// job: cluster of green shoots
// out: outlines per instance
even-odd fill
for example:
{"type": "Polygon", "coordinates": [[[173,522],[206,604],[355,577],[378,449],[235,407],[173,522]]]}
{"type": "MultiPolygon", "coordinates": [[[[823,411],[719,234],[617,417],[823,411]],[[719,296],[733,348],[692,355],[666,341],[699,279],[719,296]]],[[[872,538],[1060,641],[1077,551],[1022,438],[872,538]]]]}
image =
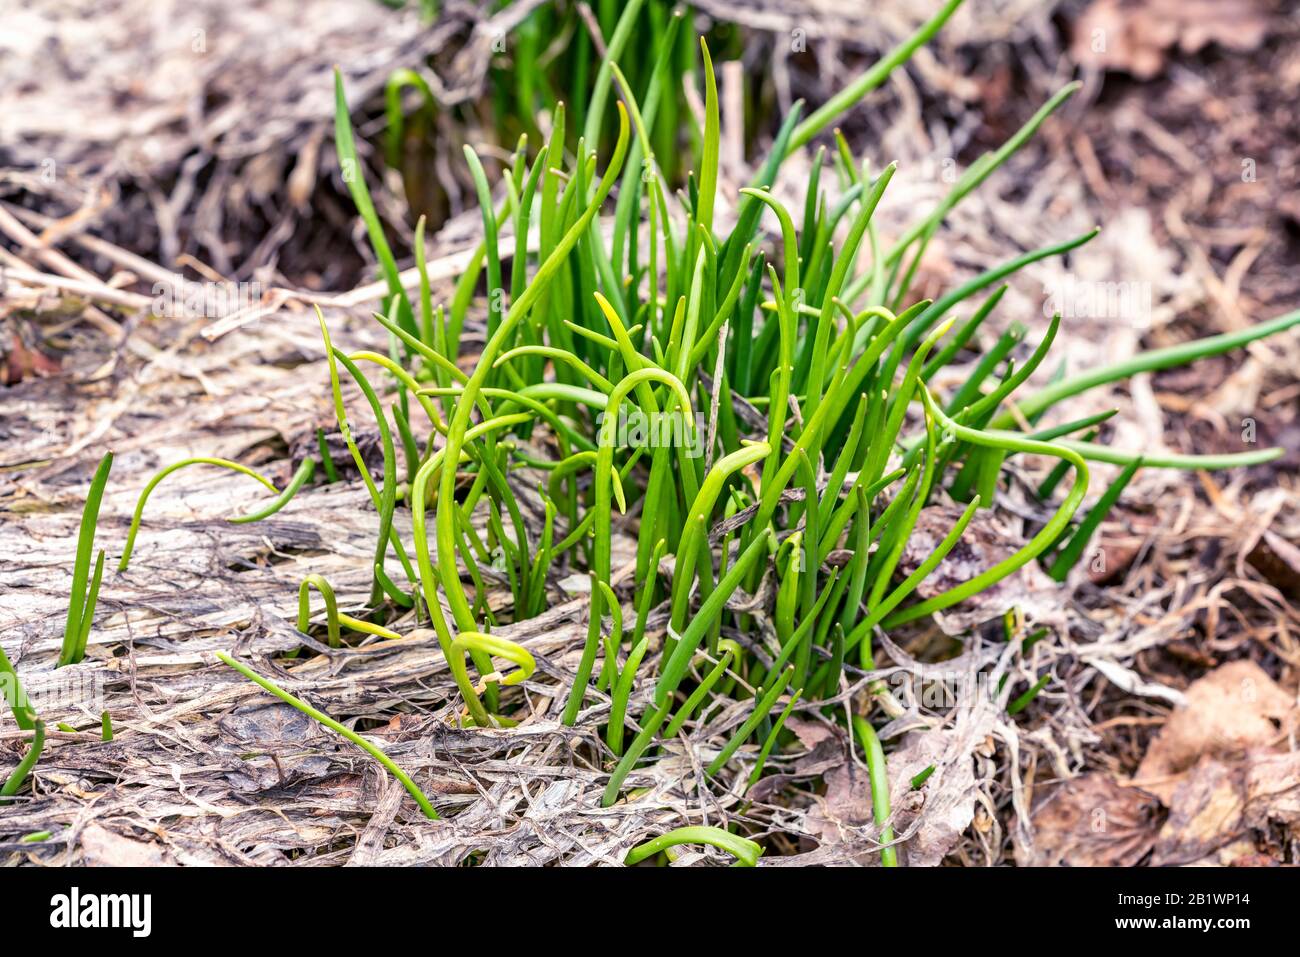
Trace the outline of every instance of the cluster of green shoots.
{"type": "MultiPolygon", "coordinates": [[[[682,153],[676,148],[687,106],[679,76],[699,68],[699,49],[688,32],[675,27],[674,3],[658,0],[643,3],[631,18],[622,13],[623,0],[593,0],[585,17],[576,2],[553,0],[532,10],[492,47],[493,55],[482,101],[443,104],[420,69],[400,68],[391,73],[385,88],[386,124],[384,150],[386,165],[402,173],[410,195],[418,197],[435,184],[430,159],[443,145],[437,138],[443,128],[489,126],[497,142],[509,143],[522,134],[534,137],[543,134],[537,118],[554,112],[562,102],[571,106],[568,146],[573,148],[586,122],[586,111],[599,63],[599,52],[586,23],[588,16],[604,36],[613,36],[618,26],[646,41],[626,45],[618,65],[637,90],[653,81],[661,86],[658,112],[647,124],[647,134],[655,146],[668,180],[675,183],[681,174],[682,153]],[[656,62],[666,56],[666,68],[654,74],[656,62]]],[[[716,40],[739,55],[743,37],[741,30],[731,30],[716,40]]],[[[598,144],[588,141],[589,149],[612,144],[611,135],[598,144]]],[[[689,130],[693,145],[698,148],[698,129],[689,130]]]]}
{"type": "MultiPolygon", "coordinates": [[[[1121,364],[1068,377],[1062,369],[1039,391],[1019,393],[1045,361],[1061,319],[1054,317],[1037,348],[1018,360],[1019,331],[999,335],[958,388],[946,394],[935,386],[938,372],[973,346],[1016,270],[1082,246],[1096,231],[1030,252],[975,277],[935,301],[911,301],[912,278],[948,212],[1007,160],[1074,91],[1067,86],[1001,147],[973,162],[937,207],[887,243],[872,220],[895,171],[858,162],[838,130],[815,152],[803,210],[790,210],[773,194],[785,160],[827,133],[836,117],[878,86],[947,20],[961,0],[949,0],[931,21],[823,106],[806,116],[800,103],[785,117],[751,183],[727,200],[736,213],[724,223],[719,211],[719,101],[709,49],[700,42],[703,111],[696,170],[675,195],[667,186],[650,136],[672,83],[680,14],[665,25],[654,66],[636,89],[618,67],[642,3],[630,0],[609,39],[574,152],[567,150],[564,106],[550,115],[549,140],[531,155],[525,138],[502,168],[497,199],[479,156],[465,149],[482,211],[483,238],[448,302],[435,304],[426,271],[423,221],[414,234],[419,293],[409,298],[361,175],[346,177],[391,294],[377,319],[389,333],[389,351],[343,353],[321,319],[337,422],[378,514],[369,621],[340,615],[327,581],[314,575],[302,584],[299,629],[310,627],[309,589],[323,594],[331,646],[353,632],[390,639],[412,623],[433,627],[461,694],[462,723],[507,729],[526,716],[527,703],[512,687],[529,680],[536,664],[526,649],[494,631],[545,611],[557,598],[558,572],[584,572],[590,583],[585,646],[567,688],[562,721],[600,726],[611,771],[602,803],[635,798],[626,778],[685,728],[706,726],[720,703],[747,701],[745,716],[708,755],[707,774],[740,793],[759,779],[795,705],[844,721],[844,711],[824,704],[876,665],[873,636],[951,608],[1034,562],[1062,581],[1138,467],[1224,468],[1268,461],[1279,449],[1210,457],[1132,454],[1092,442],[1108,414],[1045,425],[1053,406],[1091,388],[1229,350],[1300,323],[1299,312],[1241,331],[1141,354],[1121,364]],[[965,581],[917,601],[916,591],[961,539],[977,512],[995,504],[1007,457],[1022,454],[1058,463],[1038,491],[1046,518],[1014,553],[965,581]],[[358,384],[380,431],[382,478],[373,478],[349,429],[340,381],[344,372],[358,384]],[[947,498],[966,505],[942,541],[907,575],[899,565],[923,509],[947,498]],[[482,283],[487,291],[486,340],[471,370],[462,369],[464,329],[482,283]],[[1086,510],[1090,460],[1123,465],[1120,477],[1086,510]],[[540,533],[524,520],[516,491],[535,482],[546,516],[540,533]],[[615,530],[636,544],[630,570],[613,565],[615,530]],[[644,422],[661,441],[621,443],[628,421],[644,422]],[[488,581],[509,583],[509,606],[491,607],[488,581]],[[404,543],[393,517],[409,507],[414,541],[404,543]],[[608,155],[594,150],[612,117],[617,121],[608,155]],[[377,365],[387,384],[375,387],[361,369],[377,365]],[[509,231],[517,240],[512,257],[502,254],[500,238],[509,231]],[[777,239],[769,263],[764,224],[777,239]]],[[[867,763],[884,864],[895,864],[884,753],[870,719],[877,687],[869,684],[847,720],[867,763]]],[[[681,842],[710,843],[752,865],[760,849],[735,833],[690,827],[629,854],[630,864],[681,842]]],[[[400,778],[431,818],[431,802],[377,747],[227,656],[223,661],[368,750],[400,778]]],[[[343,169],[360,169],[340,80],[335,133],[343,169]]],[[[271,515],[312,477],[310,461],[269,507],[245,519],[271,515]]],[[[1042,686],[1041,680],[1011,704],[1021,711],[1042,686]]]]}
{"type": "MultiPolygon", "coordinates": [[[[106,555],[101,548],[91,572],[91,556],[93,552],[98,514],[113,461],[113,452],[108,452],[102,458],[94,474],[80,523],[71,590],[58,666],[79,663],[84,656],[96,608],[106,555]]],[[[42,755],[46,738],[46,722],[39,717],[25,691],[20,678],[5,652],[0,647],[0,688],[19,729],[32,732],[32,742],[27,752],[0,786],[0,804],[7,804],[12,796],[18,794],[42,755]]],[[[100,718],[102,741],[113,741],[112,723],[108,712],[104,711],[100,718]]],[[[78,729],[64,722],[57,722],[59,731],[77,733],[78,729]]]]}

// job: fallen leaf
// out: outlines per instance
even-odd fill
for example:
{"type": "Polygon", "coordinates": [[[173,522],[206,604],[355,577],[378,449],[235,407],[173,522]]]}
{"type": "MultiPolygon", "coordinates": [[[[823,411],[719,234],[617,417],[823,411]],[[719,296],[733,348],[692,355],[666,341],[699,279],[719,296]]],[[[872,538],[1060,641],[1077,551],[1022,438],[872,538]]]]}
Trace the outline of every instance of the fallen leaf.
{"type": "Polygon", "coordinates": [[[786,722],[786,727],[794,733],[804,747],[813,750],[824,741],[831,740],[838,740],[839,736],[834,728],[823,721],[813,721],[793,714],[786,722]]]}
{"type": "Polygon", "coordinates": [[[1037,866],[1090,866],[1133,867],[1151,852],[1155,844],[1161,810],[1156,796],[1139,788],[1121,786],[1109,775],[1098,771],[1063,782],[1045,794],[1032,813],[1035,858],[1027,863],[1037,866]]]}
{"type": "Polygon", "coordinates": [[[813,721],[792,715],[786,724],[808,751],[794,760],[791,771],[766,775],[756,782],[747,794],[754,801],[767,801],[793,783],[827,775],[834,769],[843,765],[848,759],[845,736],[824,722],[813,721]]]}
{"type": "Polygon", "coordinates": [[[1186,705],[1175,710],[1150,746],[1139,767],[1134,783],[1152,791],[1168,805],[1178,785],[1180,776],[1190,769],[1205,755],[1231,760],[1252,749],[1268,748],[1284,738],[1288,730],[1295,728],[1300,715],[1293,697],[1285,692],[1255,663],[1243,660],[1227,663],[1193,683],[1186,692],[1186,705]]]}
{"type": "Polygon", "coordinates": [[[1148,536],[1157,523],[1155,516],[1137,513],[1129,509],[1117,508],[1112,511],[1110,519],[1103,524],[1089,550],[1091,556],[1087,561],[1087,575],[1092,584],[1101,585],[1115,581],[1126,573],[1143,548],[1148,536]]]}
{"type": "MultiPolygon", "coordinates": [[[[286,787],[298,781],[317,779],[328,773],[331,761],[319,751],[325,733],[312,719],[287,703],[275,703],[243,707],[220,719],[218,725],[223,737],[216,749],[232,785],[236,790],[247,793],[286,787]]],[[[325,747],[337,747],[336,742],[329,740],[325,747]]]]}
{"type": "Polygon", "coordinates": [[[1152,859],[1152,865],[1255,866],[1277,866],[1287,859],[1290,848],[1300,837],[1300,753],[1251,752],[1238,762],[1227,763],[1205,756],[1175,790],[1169,816],[1152,859]]]}
{"type": "Polygon", "coordinates": [[[1245,811],[1246,822],[1253,828],[1264,831],[1272,824],[1282,825],[1289,832],[1292,841],[1300,841],[1300,752],[1255,755],[1246,770],[1244,786],[1246,806],[1245,811]]]}
{"type": "Polygon", "coordinates": [[[1269,34],[1269,4],[1262,0],[1094,0],[1074,24],[1070,55],[1081,65],[1126,72],[1140,79],[1151,79],[1164,70],[1170,51],[1176,48],[1183,54],[1194,54],[1213,42],[1222,47],[1244,52],[1257,49],[1269,34]]]}
{"type": "Polygon", "coordinates": [[[307,715],[287,703],[275,702],[241,707],[220,719],[217,725],[222,733],[240,744],[267,747],[286,744],[299,747],[308,740],[321,734],[319,726],[307,715]]]}
{"type": "Polygon", "coordinates": [[[909,731],[902,739],[898,748],[887,757],[895,832],[902,835],[920,820],[916,832],[900,846],[900,857],[907,866],[919,867],[938,866],[957,844],[974,819],[976,806],[976,785],[973,760],[968,754],[945,766],[944,761],[953,740],[953,732],[946,730],[909,731]],[[919,790],[912,790],[911,781],[932,765],[936,768],[919,790]]]}
{"type": "Polygon", "coordinates": [[[1244,776],[1240,764],[1229,765],[1206,754],[1176,787],[1169,799],[1170,814],[1160,833],[1152,861],[1153,866],[1176,866],[1199,862],[1223,848],[1238,841],[1245,833],[1244,811],[1245,807],[1244,776]]]}
{"type": "Polygon", "coordinates": [[[17,328],[13,328],[11,339],[11,344],[7,353],[0,362],[0,384],[13,386],[35,376],[43,378],[58,373],[61,367],[59,363],[45,355],[39,348],[27,346],[17,328]]]}
{"type": "MultiPolygon", "coordinates": [[[[921,817],[921,824],[909,838],[897,846],[900,863],[910,867],[938,867],[972,823],[975,811],[973,762],[966,760],[961,767],[948,768],[948,777],[923,793],[911,790],[910,779],[927,765],[940,759],[946,747],[942,732],[915,733],[904,738],[903,750],[888,757],[893,829],[900,836],[921,817]]],[[[860,829],[875,830],[868,770],[852,761],[846,761],[825,774],[826,792],[806,817],[806,828],[822,847],[846,844],[855,862],[865,866],[880,866],[880,851],[856,832],[860,829]]]]}
{"type": "MultiPolygon", "coordinates": [[[[847,829],[864,827],[872,822],[870,791],[867,770],[851,761],[845,761],[825,774],[826,792],[818,799],[817,807],[808,812],[806,819],[807,830],[822,846],[854,843],[860,840],[847,829]]],[[[860,863],[869,863],[865,856],[860,856],[860,863]]]]}

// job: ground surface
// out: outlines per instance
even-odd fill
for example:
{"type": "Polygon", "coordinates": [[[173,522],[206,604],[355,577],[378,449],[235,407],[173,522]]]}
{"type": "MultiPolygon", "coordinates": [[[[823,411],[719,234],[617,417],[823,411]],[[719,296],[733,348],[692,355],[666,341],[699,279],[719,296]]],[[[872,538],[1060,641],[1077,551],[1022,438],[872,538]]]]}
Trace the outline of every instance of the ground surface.
{"type": "MultiPolygon", "coordinates": [[[[0,303],[0,642],[30,686],[74,681],[113,716],[115,741],[99,742],[99,704],[59,715],[79,732],[55,732],[23,798],[0,810],[0,852],[12,863],[614,863],[631,845],[673,826],[742,817],[771,843],[766,863],[874,861],[866,772],[815,708],[791,719],[799,742],[771,762],[782,774],[741,800],[737,781],[705,783],[700,765],[742,713],[717,715],[633,783],[650,789],[637,802],[598,809],[609,757],[591,730],[609,703],[597,702],[575,730],[560,727],[557,712],[585,633],[584,601],[555,582],[551,612],[505,632],[537,654],[540,671],[525,687],[535,717],[509,733],[454,730],[455,689],[431,634],[308,656],[281,678],[330,713],[358,720],[449,814],[431,825],[372,761],[215,662],[210,652],[235,648],[259,658],[295,647],[296,586],[307,570],[326,574],[346,608],[360,608],[368,593],[374,524],[360,476],[306,490],[271,521],[245,526],[223,521],[258,498],[247,477],[195,469],[157,489],[128,572],[107,572],[87,660],[54,676],[80,509],[89,477],[105,447],[117,454],[98,534],[113,556],[140,489],[158,467],[186,455],[224,455],[261,469],[282,485],[321,427],[334,429],[324,356],[309,300],[322,300],[336,337],[349,346],[385,347],[366,315],[365,254],[332,158],[329,65],[340,62],[357,104],[377,117],[375,93],[392,67],[435,53],[452,89],[481,82],[464,50],[492,31],[468,5],[436,28],[361,0],[330,0],[293,31],[272,27],[299,5],[190,3],[150,20],[129,1],[75,12],[108,31],[87,34],[41,3],[0,48],[0,245],[8,277],[0,303]],[[148,314],[152,284],[177,269],[263,282],[266,310],[160,321],[148,314]],[[81,73],[75,51],[106,35],[105,76],[171,70],[133,85],[81,73]],[[36,55],[54,49],[46,75],[33,73],[36,55]],[[98,308],[76,297],[94,287],[98,308]]],[[[1053,630],[1030,661],[1010,663],[996,642],[929,632],[896,635],[885,669],[903,707],[884,733],[907,863],[1296,863],[1300,821],[1296,693],[1300,662],[1300,337],[1292,335],[1082,401],[1071,416],[1118,405],[1113,445],[1209,453],[1277,443],[1288,456],[1262,469],[1213,475],[1142,472],[1101,532],[1099,558],[1064,588],[1027,581],[1015,601],[1053,630]],[[925,678],[949,685],[1009,669],[1016,682],[1052,675],[1035,704],[1011,720],[977,693],[927,701],[925,678]],[[928,790],[910,792],[908,780],[934,763],[928,790]]],[[[1027,249],[1104,224],[1103,236],[1064,263],[1045,262],[1016,281],[999,315],[1042,331],[1045,293],[1071,277],[1142,284],[1153,305],[1133,315],[1076,315],[1063,327],[1063,352],[1074,369],[1300,308],[1300,134],[1291,100],[1300,77],[1300,23],[1281,3],[1237,1],[1221,23],[1213,4],[1092,0],[1051,6],[975,1],[910,73],[873,96],[844,126],[879,163],[900,159],[900,176],[880,214],[885,235],[944,192],[944,160],[962,165],[1005,136],[1078,69],[1086,87],[1036,141],[956,213],[925,264],[921,285],[942,288],[1027,249]]],[[[879,24],[848,23],[815,4],[700,4],[701,11],[737,18],[755,62],[773,65],[773,98],[818,97],[916,21],[909,4],[885,4],[879,24]],[[773,57],[804,24],[813,56],[773,57]]],[[[451,217],[431,254],[443,283],[474,238],[473,217],[451,217]]],[[[410,228],[398,188],[375,190],[402,254],[410,228]]],[[[0,729],[3,766],[16,763],[24,738],[5,717],[0,729]]],[[[993,521],[1014,536],[1026,520],[1013,494],[993,521]]],[[[795,203],[801,176],[782,182],[795,203]]]]}

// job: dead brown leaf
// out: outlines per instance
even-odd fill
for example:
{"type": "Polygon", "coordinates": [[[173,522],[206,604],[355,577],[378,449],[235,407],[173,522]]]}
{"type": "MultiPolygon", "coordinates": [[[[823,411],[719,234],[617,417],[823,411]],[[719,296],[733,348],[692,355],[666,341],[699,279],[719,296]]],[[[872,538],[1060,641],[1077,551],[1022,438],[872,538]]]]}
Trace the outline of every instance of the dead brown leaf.
{"type": "Polygon", "coordinates": [[[1282,825],[1290,834],[1292,840],[1300,840],[1300,752],[1256,755],[1245,772],[1245,819],[1251,827],[1264,831],[1270,824],[1282,825]]]}
{"type": "Polygon", "coordinates": [[[1285,860],[1288,849],[1300,836],[1300,753],[1269,753],[1256,751],[1245,756],[1241,761],[1227,763],[1208,756],[1202,758],[1176,789],[1172,797],[1170,815],[1160,837],[1152,863],[1157,866],[1191,864],[1245,866],[1276,866],[1285,860]]]}
{"type": "Polygon", "coordinates": [[[827,775],[834,769],[843,765],[848,759],[845,736],[823,722],[814,721],[792,715],[787,724],[808,752],[794,760],[791,771],[766,775],[754,784],[748,796],[757,801],[769,800],[791,783],[827,775]]]}
{"type": "Polygon", "coordinates": [[[1186,694],[1186,704],[1175,711],[1151,745],[1138,770],[1137,781],[1167,804],[1170,814],[1158,837],[1151,864],[1158,866],[1191,864],[1261,866],[1283,862],[1300,833],[1300,753],[1287,750],[1300,718],[1295,699],[1251,661],[1228,662],[1191,685],[1186,694]]]}
{"type": "Polygon", "coordinates": [[[11,332],[11,340],[7,354],[0,356],[0,384],[12,386],[34,377],[42,378],[59,373],[61,367],[59,362],[47,356],[37,346],[28,346],[16,326],[11,332]]]}
{"type": "Polygon", "coordinates": [[[1285,692],[1255,663],[1243,660],[1227,663],[1192,684],[1186,694],[1186,704],[1176,709],[1149,748],[1137,772],[1135,783],[1158,795],[1169,805],[1181,777],[1205,755],[1231,760],[1249,750],[1270,748],[1285,737],[1287,730],[1294,728],[1300,715],[1294,697],[1285,692]]]}
{"type": "MultiPolygon", "coordinates": [[[[935,772],[922,790],[914,791],[909,784],[913,777],[931,765],[941,765],[953,738],[950,731],[909,732],[898,748],[888,756],[888,773],[891,784],[892,825],[896,835],[907,837],[899,846],[900,860],[908,867],[932,867],[940,865],[973,822],[976,807],[973,762],[968,757],[935,772]]],[[[824,847],[839,845],[864,847],[864,840],[857,830],[873,826],[870,784],[866,768],[848,760],[825,773],[826,791],[806,817],[807,832],[824,847]]],[[[869,867],[881,863],[878,851],[866,844],[867,850],[852,853],[856,861],[869,867]]]]}
{"type": "Polygon", "coordinates": [[[954,732],[947,730],[907,732],[898,748],[888,756],[888,766],[896,833],[903,834],[921,819],[915,831],[903,844],[903,858],[908,867],[938,866],[953,849],[974,819],[976,806],[976,785],[973,760],[967,755],[945,766],[944,762],[954,739],[954,732]],[[912,790],[911,781],[932,765],[937,767],[920,790],[912,790]]]}
{"type": "Polygon", "coordinates": [[[1153,515],[1137,513],[1128,509],[1118,508],[1112,511],[1112,518],[1103,524],[1091,551],[1101,553],[1090,558],[1087,564],[1087,576],[1094,585],[1103,585],[1120,579],[1128,570],[1141,551],[1149,535],[1158,522],[1153,515]]]}
{"type": "Polygon", "coordinates": [[[1133,867],[1148,855],[1154,846],[1158,827],[1159,802],[1155,795],[1136,787],[1122,787],[1107,773],[1090,773],[1061,783],[1045,795],[1033,812],[1035,865],[1133,867]]]}
{"type": "MultiPolygon", "coordinates": [[[[825,774],[826,792],[818,801],[818,806],[808,812],[806,821],[809,832],[822,846],[853,842],[857,838],[847,829],[864,827],[872,822],[870,788],[866,769],[848,760],[825,774]]],[[[864,857],[859,861],[865,864],[870,862],[864,857]]]]}
{"type": "Polygon", "coordinates": [[[1269,32],[1269,5],[1263,0],[1094,0],[1074,25],[1071,52],[1076,62],[1100,68],[1127,72],[1141,79],[1152,79],[1164,69],[1170,51],[1176,48],[1183,54],[1193,54],[1212,43],[1237,51],[1250,51],[1259,47],[1269,32]]]}
{"type": "Polygon", "coordinates": [[[1185,865],[1205,860],[1212,855],[1216,855],[1222,849],[1238,842],[1245,832],[1244,812],[1245,802],[1243,767],[1239,764],[1226,764],[1206,754],[1177,786],[1170,797],[1170,815],[1160,834],[1152,864],[1156,866],[1185,865]]]}

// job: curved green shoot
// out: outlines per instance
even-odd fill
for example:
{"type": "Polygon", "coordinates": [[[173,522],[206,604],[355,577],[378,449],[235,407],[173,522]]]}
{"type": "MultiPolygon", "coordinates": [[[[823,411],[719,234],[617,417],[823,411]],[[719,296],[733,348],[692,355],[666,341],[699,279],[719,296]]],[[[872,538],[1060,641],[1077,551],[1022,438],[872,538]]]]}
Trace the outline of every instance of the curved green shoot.
{"type": "MultiPolygon", "coordinates": [[[[45,740],[45,723],[39,719],[34,722],[32,745],[0,789],[0,798],[9,798],[16,795],[37,763],[43,751],[45,740]]],[[[10,803],[6,800],[0,801],[0,805],[10,803]]]]}
{"type": "Polygon", "coordinates": [[[217,466],[246,475],[258,481],[274,494],[279,495],[279,491],[271,481],[252,469],[237,462],[221,458],[194,457],[181,460],[165,467],[155,474],[142,491],[134,512],[121,558],[118,567],[119,573],[127,569],[147,501],[152,492],[167,476],[180,469],[194,465],[204,464],[217,466]]]}
{"type": "Polygon", "coordinates": [[[401,167],[402,149],[405,131],[405,112],[402,107],[402,93],[407,88],[414,87],[422,93],[425,108],[431,111],[436,109],[437,103],[432,90],[422,75],[411,69],[399,68],[390,75],[385,86],[385,96],[387,131],[386,159],[390,167],[397,169],[401,167]]]}
{"type": "Polygon", "coordinates": [[[1,646],[0,648],[0,689],[11,710],[20,730],[30,730],[34,728],[37,716],[28,699],[15,669],[1,646]]]}
{"type": "Polygon", "coordinates": [[[275,514],[286,506],[303,486],[310,481],[314,474],[316,463],[315,459],[308,457],[302,462],[285,488],[273,502],[255,512],[229,519],[231,523],[237,524],[254,522],[263,520],[275,514]]]}
{"type": "MultiPolygon", "coordinates": [[[[1080,374],[1048,386],[1031,396],[1016,403],[1021,415],[1031,419],[1065,399],[1101,385],[1129,378],[1138,374],[1185,365],[1199,359],[1217,355],[1290,329],[1300,324],[1300,309],[1244,329],[1194,340],[1174,346],[1146,351],[1127,360],[1080,374]]],[[[1014,414],[1007,411],[990,422],[991,429],[1005,429],[1015,424],[1014,414]]],[[[1155,465],[1155,459],[1150,459],[1147,464],[1155,465]]]]}
{"type": "Polygon", "coordinates": [[[306,576],[300,585],[297,624],[297,629],[301,634],[306,634],[310,626],[311,611],[310,606],[310,592],[313,588],[319,592],[326,606],[328,643],[331,648],[341,647],[340,619],[335,594],[331,585],[323,576],[314,573],[306,576]]]}
{"type": "MultiPolygon", "coordinates": [[[[449,425],[444,450],[447,460],[454,464],[459,461],[472,410],[496,357],[505,349],[516,327],[542,295],[581,237],[585,234],[601,205],[613,186],[626,154],[629,133],[627,113],[618,103],[620,127],[614,155],[588,206],[542,263],[519,299],[512,301],[500,324],[484,348],[475,371],[466,383],[449,425]]],[[[439,570],[449,605],[459,630],[475,631],[475,620],[456,567],[455,468],[448,468],[441,471],[436,516],[436,535],[439,570]]]]}
{"type": "Polygon", "coordinates": [[[334,719],[303,701],[225,653],[217,652],[216,657],[221,661],[278,698],[355,744],[372,756],[400,782],[416,801],[428,819],[438,819],[439,815],[422,791],[408,775],[380,748],[334,719]]]}
{"type": "Polygon", "coordinates": [[[716,827],[706,826],[690,826],[676,829],[640,845],[628,852],[624,860],[625,865],[634,866],[672,847],[688,844],[706,844],[721,849],[736,858],[736,866],[754,867],[763,853],[763,848],[755,842],[716,827]]]}
{"type": "Polygon", "coordinates": [[[1087,544],[1126,487],[1143,463],[1141,458],[1128,465],[1124,470],[1106,490],[1058,553],[1048,568],[1048,574],[1058,582],[1063,582],[1082,556],[1087,544]]]}
{"type": "Polygon", "coordinates": [[[518,685],[532,675],[536,667],[535,659],[522,645],[504,638],[479,632],[463,632],[451,642],[452,654],[448,660],[454,678],[464,697],[476,724],[481,727],[492,727],[491,719],[480,703],[478,692],[470,682],[465,664],[465,652],[474,651],[508,660],[517,665],[517,669],[502,677],[498,671],[482,675],[484,683],[497,681],[504,686],[518,685]]]}
{"type": "Polygon", "coordinates": [[[897,612],[882,622],[884,627],[889,628],[951,606],[989,587],[1035,559],[1055,543],[1086,495],[1089,473],[1083,458],[1071,449],[1058,444],[1040,442],[1016,437],[1009,433],[993,434],[963,426],[948,417],[935,403],[926,386],[920,385],[919,391],[927,410],[943,431],[971,444],[1013,452],[1043,454],[1069,461],[1074,468],[1075,479],[1060,507],[1028,543],[1012,555],[972,578],[924,601],[897,612]]]}

